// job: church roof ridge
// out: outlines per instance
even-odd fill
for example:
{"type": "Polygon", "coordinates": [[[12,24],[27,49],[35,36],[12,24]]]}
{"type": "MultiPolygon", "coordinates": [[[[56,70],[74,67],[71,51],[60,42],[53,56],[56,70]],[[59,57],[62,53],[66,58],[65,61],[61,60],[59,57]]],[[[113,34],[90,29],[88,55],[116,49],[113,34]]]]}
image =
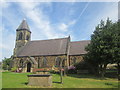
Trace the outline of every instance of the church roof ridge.
{"type": "Polygon", "coordinates": [[[33,40],[29,42],[41,41],[45,41],[54,40],[66,39],[68,39],[68,37],[64,37],[66,38],[59,38],[51,39],[39,40],[33,40]]]}

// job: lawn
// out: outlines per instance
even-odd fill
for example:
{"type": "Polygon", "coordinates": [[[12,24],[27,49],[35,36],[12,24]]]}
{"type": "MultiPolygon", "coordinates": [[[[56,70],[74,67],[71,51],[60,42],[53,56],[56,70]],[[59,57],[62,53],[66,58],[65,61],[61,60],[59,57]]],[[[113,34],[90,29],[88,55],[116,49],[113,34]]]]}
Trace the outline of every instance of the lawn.
{"type": "MultiPolygon", "coordinates": [[[[118,83],[117,79],[108,78],[102,79],[98,78],[88,75],[76,75],[72,74],[74,75],[64,76],[63,79],[63,84],[58,83],[60,82],[60,76],[57,74],[52,74],[53,78],[53,80],[52,87],[46,87],[49,88],[118,88],[118,83]]],[[[5,88],[40,88],[42,87],[30,86],[27,85],[28,81],[27,75],[32,73],[19,73],[7,72],[3,72],[2,75],[2,87],[5,88]]]]}

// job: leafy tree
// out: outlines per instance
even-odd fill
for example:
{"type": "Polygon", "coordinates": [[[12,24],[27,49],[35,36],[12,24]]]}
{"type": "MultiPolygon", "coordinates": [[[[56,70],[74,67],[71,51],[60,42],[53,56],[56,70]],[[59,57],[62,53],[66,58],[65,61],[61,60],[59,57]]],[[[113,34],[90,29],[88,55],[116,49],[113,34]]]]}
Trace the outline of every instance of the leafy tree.
{"type": "Polygon", "coordinates": [[[10,70],[11,66],[11,58],[5,58],[1,61],[3,62],[2,68],[5,70],[10,70]]]}
{"type": "Polygon", "coordinates": [[[91,43],[86,47],[86,51],[89,52],[85,55],[85,59],[91,64],[93,70],[96,74],[101,76],[104,77],[105,72],[106,68],[109,63],[114,63],[113,56],[113,52],[112,54],[114,47],[114,43],[113,45],[114,40],[113,35],[113,31],[115,34],[114,28],[116,28],[112,22],[113,21],[109,20],[109,17],[106,22],[106,24],[102,19],[99,25],[98,23],[98,25],[95,30],[91,37],[91,43]]]}

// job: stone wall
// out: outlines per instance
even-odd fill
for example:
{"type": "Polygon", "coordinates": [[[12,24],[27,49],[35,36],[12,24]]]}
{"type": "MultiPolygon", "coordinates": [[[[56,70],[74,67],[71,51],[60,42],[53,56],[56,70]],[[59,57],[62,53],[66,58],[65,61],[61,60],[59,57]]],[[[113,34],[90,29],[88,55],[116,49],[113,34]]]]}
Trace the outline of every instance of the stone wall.
{"type": "Polygon", "coordinates": [[[27,63],[30,62],[31,64],[31,72],[32,72],[34,68],[49,68],[56,67],[56,58],[58,57],[62,59],[60,60],[65,60],[65,62],[63,63],[66,67],[67,65],[67,60],[66,62],[67,58],[66,60],[66,55],[62,55],[58,56],[34,56],[34,59],[35,61],[33,61],[29,58],[31,57],[22,57],[16,58],[18,57],[14,58],[14,60],[13,67],[22,68],[23,70],[21,71],[26,72],[27,72],[27,63]],[[46,62],[43,61],[46,59],[46,62]],[[36,63],[38,64],[33,63],[35,62],[36,60],[36,63]]]}
{"type": "MultiPolygon", "coordinates": [[[[31,61],[30,57],[23,57],[19,58],[21,57],[17,58],[18,57],[14,58],[14,60],[13,67],[22,68],[23,70],[21,71],[26,72],[27,72],[27,63],[30,62],[31,64],[31,72],[33,72],[33,69],[38,68],[48,68],[52,69],[53,67],[58,68],[58,66],[56,66],[56,58],[58,57],[62,59],[60,60],[65,60],[65,62],[63,62],[63,66],[67,67],[68,66],[67,63],[67,56],[65,55],[61,55],[59,56],[34,56],[34,59],[35,61],[31,61]],[[46,60],[46,62],[43,61],[46,60]],[[36,62],[37,64],[34,63],[36,62]]],[[[83,55],[78,55],[80,56],[76,55],[77,56],[73,55],[75,56],[69,56],[69,67],[70,65],[74,65],[74,64],[79,62],[83,60],[83,55]]]]}
{"type": "Polygon", "coordinates": [[[56,62],[56,58],[59,57],[63,60],[64,58],[65,60],[65,67],[66,65],[66,55],[61,55],[63,56],[44,56],[34,57],[35,59],[39,64],[38,63],[38,68],[45,67],[51,67],[55,66],[56,62]],[[43,65],[43,61],[45,58],[47,62],[46,61],[46,66],[43,65]]]}

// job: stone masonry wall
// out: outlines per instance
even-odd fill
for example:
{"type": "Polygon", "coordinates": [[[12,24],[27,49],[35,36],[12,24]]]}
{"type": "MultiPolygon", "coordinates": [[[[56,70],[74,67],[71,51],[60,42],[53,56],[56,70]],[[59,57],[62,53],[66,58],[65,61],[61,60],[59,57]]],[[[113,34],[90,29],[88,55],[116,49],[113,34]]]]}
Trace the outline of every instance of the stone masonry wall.
{"type": "MultiPolygon", "coordinates": [[[[59,57],[60,57],[62,61],[64,59],[65,60],[64,65],[67,66],[66,55],[63,55],[59,56],[34,56],[34,58],[37,63],[35,66],[34,63],[30,63],[32,64],[31,69],[32,70],[34,69],[32,68],[45,68],[45,67],[50,68],[55,67],[56,62],[56,58],[59,57]],[[46,65],[44,66],[43,64],[43,60],[46,59],[46,65]],[[36,67],[36,65],[37,65],[37,66],[36,67]]],[[[13,67],[22,68],[23,68],[23,72],[26,72],[27,70],[27,62],[25,61],[28,61],[29,63],[30,58],[28,57],[21,57],[17,58],[18,57],[14,58],[14,60],[13,67]],[[24,65],[23,66],[23,64],[24,64],[24,65]]],[[[31,72],[32,72],[32,71],[31,71],[31,72]]]]}

